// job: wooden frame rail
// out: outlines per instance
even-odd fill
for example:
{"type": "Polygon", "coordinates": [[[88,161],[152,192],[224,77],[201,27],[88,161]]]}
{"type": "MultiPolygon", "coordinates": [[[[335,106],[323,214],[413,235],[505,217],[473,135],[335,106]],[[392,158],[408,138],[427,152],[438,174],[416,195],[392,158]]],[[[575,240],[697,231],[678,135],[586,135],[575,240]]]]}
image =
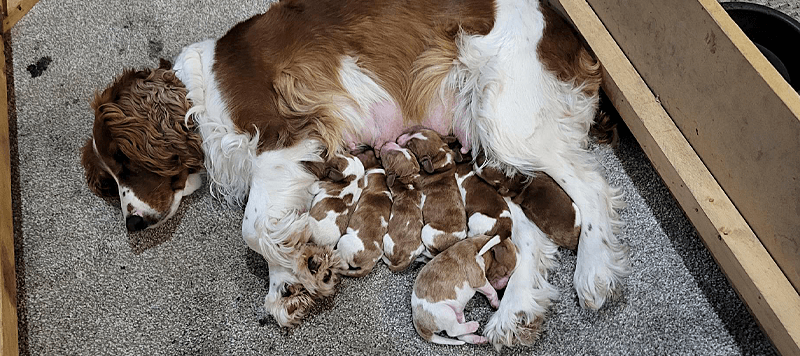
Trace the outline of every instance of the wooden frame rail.
{"type": "MultiPolygon", "coordinates": [[[[717,262],[779,352],[785,355],[800,355],[800,296],[744,218],[663,106],[658,94],[654,94],[604,24],[586,0],[551,0],[552,4],[572,23],[603,65],[604,90],[693,224],[717,262]]],[[[718,4],[703,0],[691,0],[695,3],[693,11],[717,11],[718,4]]],[[[719,30],[716,40],[725,41],[726,32],[719,30]]],[[[710,27],[716,26],[716,21],[702,23],[710,27]]],[[[764,95],[780,95],[768,89],[764,95]]],[[[725,13],[716,12],[716,16],[727,17],[725,13]]],[[[694,62],[688,61],[682,65],[693,66],[694,62]]],[[[670,2],[662,5],[669,7],[676,5],[670,2]]],[[[604,0],[588,0],[600,3],[604,0]]],[[[659,36],[649,32],[648,36],[659,36]]]]}

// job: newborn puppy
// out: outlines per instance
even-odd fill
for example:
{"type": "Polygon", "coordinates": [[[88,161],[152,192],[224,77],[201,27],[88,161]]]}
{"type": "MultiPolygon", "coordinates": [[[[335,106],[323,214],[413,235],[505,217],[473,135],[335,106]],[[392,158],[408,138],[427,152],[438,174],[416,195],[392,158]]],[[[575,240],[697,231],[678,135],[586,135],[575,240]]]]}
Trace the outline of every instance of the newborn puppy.
{"type": "Polygon", "coordinates": [[[393,201],[390,218],[386,233],[383,238],[384,254],[383,260],[392,271],[398,272],[406,269],[426,249],[421,239],[421,232],[423,225],[423,219],[421,206],[422,194],[419,188],[420,168],[416,158],[408,149],[399,147],[396,143],[391,142],[384,145],[381,150],[381,160],[387,176],[386,181],[393,197],[393,201]]]}
{"type": "Polygon", "coordinates": [[[419,335],[426,340],[441,344],[459,345],[466,343],[478,344],[488,342],[485,337],[474,334],[480,325],[475,321],[465,322],[463,312],[464,307],[477,291],[485,295],[495,309],[499,306],[499,302],[496,289],[504,288],[517,263],[516,247],[510,239],[502,239],[498,236],[490,237],[482,235],[469,238],[457,243],[432,259],[428,264],[424,266],[416,278],[411,299],[413,324],[419,335]],[[444,330],[449,336],[459,338],[456,340],[438,335],[437,333],[444,330]]]}
{"type": "MultiPolygon", "coordinates": [[[[457,165],[456,177],[465,206],[465,210],[468,223],[468,236],[486,235],[491,236],[499,235],[503,240],[511,237],[512,225],[511,214],[507,203],[497,190],[475,174],[471,157],[465,154],[457,165]]],[[[461,148],[457,146],[452,149],[456,151],[461,148]]]]}
{"type": "Polygon", "coordinates": [[[383,246],[382,241],[387,229],[392,207],[392,197],[387,186],[386,174],[372,149],[357,155],[366,170],[363,179],[363,190],[350,219],[346,234],[341,237],[337,245],[337,252],[348,266],[340,272],[344,275],[354,277],[364,276],[370,272],[383,254],[383,246]]]}
{"type": "Polygon", "coordinates": [[[463,202],[455,176],[456,163],[453,152],[439,134],[434,131],[426,129],[418,129],[400,136],[397,141],[400,146],[408,148],[416,157],[422,169],[420,180],[420,188],[422,192],[422,208],[424,225],[421,236],[430,257],[434,256],[466,237],[466,219],[463,202]]]}
{"type": "Polygon", "coordinates": [[[486,165],[482,156],[476,160],[474,168],[476,174],[489,184],[495,187],[501,195],[512,198],[513,202],[519,205],[527,218],[540,228],[553,242],[562,247],[572,250],[577,248],[581,230],[580,221],[580,211],[563,189],[547,174],[540,172],[533,176],[518,175],[509,178],[498,168],[486,165]]]}
{"type": "Polygon", "coordinates": [[[334,247],[341,236],[345,233],[353,207],[360,197],[361,191],[359,184],[364,175],[364,168],[362,162],[357,158],[349,154],[336,154],[324,162],[305,162],[306,167],[321,180],[312,185],[311,189],[314,196],[309,213],[309,225],[312,234],[311,241],[320,246],[327,246],[334,247]]]}

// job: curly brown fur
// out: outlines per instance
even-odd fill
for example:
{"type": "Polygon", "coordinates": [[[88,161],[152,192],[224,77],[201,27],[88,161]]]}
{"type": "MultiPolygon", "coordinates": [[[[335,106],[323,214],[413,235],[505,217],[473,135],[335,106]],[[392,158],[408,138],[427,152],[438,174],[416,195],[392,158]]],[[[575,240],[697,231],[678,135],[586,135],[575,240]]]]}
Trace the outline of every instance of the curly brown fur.
{"type": "Polygon", "coordinates": [[[300,284],[292,284],[287,287],[285,292],[279,302],[275,304],[270,312],[276,319],[281,326],[289,327],[299,325],[308,313],[311,308],[315,305],[315,301],[304,287],[300,284]]]}
{"type": "Polygon", "coordinates": [[[203,171],[204,161],[200,135],[194,132],[192,122],[185,120],[185,114],[190,107],[185,88],[172,71],[163,69],[148,69],[140,71],[127,70],[106,90],[96,93],[91,105],[95,112],[95,127],[93,133],[96,141],[100,141],[98,135],[109,139],[108,152],[100,152],[100,154],[116,155],[153,173],[163,176],[175,176],[187,169],[195,171],[203,171]]]}
{"type": "Polygon", "coordinates": [[[302,251],[297,256],[295,271],[298,279],[313,298],[325,297],[334,294],[336,286],[340,280],[339,272],[341,271],[344,264],[340,257],[335,253],[331,247],[323,247],[308,243],[310,244],[296,246],[302,251]]]}

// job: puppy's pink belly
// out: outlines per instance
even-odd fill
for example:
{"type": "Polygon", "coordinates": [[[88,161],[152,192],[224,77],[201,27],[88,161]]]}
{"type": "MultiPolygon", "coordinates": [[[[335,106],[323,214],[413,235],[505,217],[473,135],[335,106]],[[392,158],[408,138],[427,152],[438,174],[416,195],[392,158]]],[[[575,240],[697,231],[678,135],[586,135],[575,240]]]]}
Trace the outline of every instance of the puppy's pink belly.
{"type": "Polygon", "coordinates": [[[443,135],[448,135],[452,133],[453,114],[451,108],[440,104],[432,106],[422,123],[418,124],[407,124],[403,122],[403,117],[399,105],[393,101],[378,103],[370,107],[369,112],[364,118],[364,130],[350,134],[346,134],[344,138],[347,146],[353,148],[361,144],[366,144],[375,148],[379,149],[388,142],[395,142],[398,137],[405,131],[411,127],[420,126],[434,130],[443,135]]]}

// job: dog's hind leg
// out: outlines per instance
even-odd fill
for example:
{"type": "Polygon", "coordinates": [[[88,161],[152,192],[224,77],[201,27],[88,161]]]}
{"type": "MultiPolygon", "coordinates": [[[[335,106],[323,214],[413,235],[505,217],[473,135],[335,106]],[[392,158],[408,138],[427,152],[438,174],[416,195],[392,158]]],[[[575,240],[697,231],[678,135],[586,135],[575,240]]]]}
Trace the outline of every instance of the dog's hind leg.
{"type": "Polygon", "coordinates": [[[586,96],[581,85],[561,81],[544,67],[537,55],[545,23],[537,1],[517,0],[497,0],[496,23],[487,36],[460,36],[459,57],[448,81],[458,89],[458,126],[468,133],[474,151],[484,151],[489,162],[514,173],[531,174],[541,170],[557,181],[575,203],[581,214],[581,233],[578,249],[578,259],[574,282],[581,304],[590,309],[599,309],[621,284],[630,271],[627,249],[614,234],[620,224],[615,209],[622,206],[622,200],[617,191],[610,188],[600,172],[601,167],[585,148],[588,141],[588,131],[596,113],[597,96],[586,96]]]}

